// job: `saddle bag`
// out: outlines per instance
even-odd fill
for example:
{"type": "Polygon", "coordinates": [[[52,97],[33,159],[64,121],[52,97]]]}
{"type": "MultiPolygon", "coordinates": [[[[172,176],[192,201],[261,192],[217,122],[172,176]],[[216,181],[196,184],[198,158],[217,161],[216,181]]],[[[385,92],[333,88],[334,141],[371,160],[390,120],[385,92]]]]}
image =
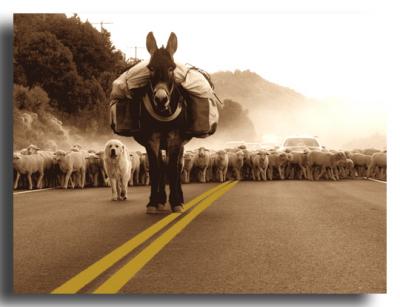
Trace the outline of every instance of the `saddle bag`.
{"type": "Polygon", "coordinates": [[[216,131],[219,119],[219,112],[218,105],[222,110],[223,104],[214,92],[214,85],[209,74],[206,72],[194,66],[189,66],[183,81],[181,85],[186,93],[187,109],[187,121],[188,125],[187,129],[187,133],[192,136],[200,138],[205,138],[215,133],[216,131]]]}
{"type": "Polygon", "coordinates": [[[186,99],[187,101],[187,133],[192,136],[200,138],[204,138],[209,136],[215,133],[217,126],[219,118],[219,113],[216,100],[211,98],[203,98],[192,95],[188,95],[186,99]]]}
{"type": "Polygon", "coordinates": [[[112,130],[117,134],[123,136],[132,136],[141,129],[141,103],[132,99],[128,98],[121,98],[119,99],[115,99],[111,101],[110,110],[110,122],[112,130]]]}

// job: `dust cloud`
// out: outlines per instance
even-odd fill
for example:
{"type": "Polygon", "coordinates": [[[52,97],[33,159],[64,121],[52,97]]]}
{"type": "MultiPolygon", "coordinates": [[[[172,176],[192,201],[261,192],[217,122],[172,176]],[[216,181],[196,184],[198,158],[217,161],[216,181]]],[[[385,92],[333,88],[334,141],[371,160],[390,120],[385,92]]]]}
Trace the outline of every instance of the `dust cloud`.
{"type": "MultiPolygon", "coordinates": [[[[328,148],[339,149],[373,148],[382,149],[386,148],[386,109],[374,105],[352,104],[341,101],[332,100],[323,102],[311,101],[304,103],[300,107],[293,104],[281,104],[272,108],[258,105],[256,109],[246,109],[249,120],[244,124],[239,121],[233,123],[225,124],[230,119],[225,119],[225,123],[221,123],[215,135],[204,139],[194,138],[185,146],[185,150],[192,150],[202,146],[216,150],[226,148],[241,142],[258,143],[265,147],[280,146],[285,137],[299,135],[317,136],[320,143],[328,148]]],[[[67,126],[53,114],[46,112],[21,111],[16,109],[14,113],[14,150],[19,150],[31,144],[35,144],[44,150],[70,149],[73,144],[80,144],[84,149],[103,150],[106,142],[112,138],[119,139],[126,144],[131,151],[145,151],[132,137],[123,137],[113,134],[110,129],[109,134],[100,134],[95,131],[83,132],[72,126],[67,126]]]]}
{"type": "Polygon", "coordinates": [[[72,126],[67,126],[58,118],[54,115],[48,112],[37,112],[14,110],[14,150],[17,151],[27,147],[32,143],[44,150],[49,150],[54,151],[59,149],[68,150],[75,144],[80,144],[83,148],[87,150],[91,149],[97,151],[103,150],[105,144],[109,139],[114,138],[119,139],[128,145],[131,150],[142,150],[144,149],[131,138],[121,137],[112,133],[110,128],[110,134],[99,134],[95,131],[83,132],[72,126]]]}
{"type": "Polygon", "coordinates": [[[281,144],[285,137],[299,135],[316,136],[321,144],[328,148],[349,150],[359,148],[373,148],[382,149],[386,148],[386,122],[387,116],[385,108],[380,105],[353,103],[336,100],[328,101],[310,101],[302,107],[281,107],[275,110],[261,107],[255,110],[250,111],[249,115],[255,125],[257,133],[257,138],[262,142],[281,144]]]}

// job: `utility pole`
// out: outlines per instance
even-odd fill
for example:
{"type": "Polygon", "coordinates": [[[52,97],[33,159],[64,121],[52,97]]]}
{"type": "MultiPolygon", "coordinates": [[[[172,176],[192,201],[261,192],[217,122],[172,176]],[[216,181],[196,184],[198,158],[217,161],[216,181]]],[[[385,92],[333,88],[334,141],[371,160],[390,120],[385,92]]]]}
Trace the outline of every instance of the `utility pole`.
{"type": "Polygon", "coordinates": [[[136,45],[129,48],[134,48],[134,60],[138,60],[138,49],[143,49],[146,47],[140,46],[136,46],[136,45]]]}

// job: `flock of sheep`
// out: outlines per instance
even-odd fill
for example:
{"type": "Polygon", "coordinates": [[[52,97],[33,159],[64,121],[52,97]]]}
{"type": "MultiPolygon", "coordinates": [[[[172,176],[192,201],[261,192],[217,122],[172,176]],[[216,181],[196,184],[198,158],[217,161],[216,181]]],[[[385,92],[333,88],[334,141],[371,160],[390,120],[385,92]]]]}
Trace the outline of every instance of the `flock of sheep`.
{"type": "MultiPolygon", "coordinates": [[[[182,163],[182,182],[222,182],[233,179],[238,180],[250,180],[257,181],[294,179],[319,180],[336,180],[363,177],[386,180],[386,152],[373,149],[347,151],[305,149],[295,151],[287,150],[266,149],[250,151],[244,146],[215,151],[202,147],[192,151],[186,151],[183,156],[182,163]]],[[[85,150],[79,145],[75,145],[68,151],[58,150],[54,152],[41,150],[36,145],[31,145],[13,154],[14,179],[14,189],[25,189],[57,187],[69,188],[90,186],[94,187],[110,185],[104,167],[104,151],[85,150]]],[[[131,175],[129,185],[149,185],[149,165],[146,153],[138,152],[130,152],[130,158],[132,162],[131,175]]]]}

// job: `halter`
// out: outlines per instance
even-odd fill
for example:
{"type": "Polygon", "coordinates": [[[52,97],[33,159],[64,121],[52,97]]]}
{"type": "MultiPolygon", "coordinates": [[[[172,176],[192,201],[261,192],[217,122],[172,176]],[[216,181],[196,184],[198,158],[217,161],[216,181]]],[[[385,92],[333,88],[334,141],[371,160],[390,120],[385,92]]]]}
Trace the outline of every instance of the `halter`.
{"type": "MultiPolygon", "coordinates": [[[[147,111],[150,115],[150,116],[159,121],[164,122],[168,122],[172,121],[178,117],[182,111],[182,103],[180,98],[178,101],[177,106],[175,112],[168,116],[163,116],[156,113],[151,102],[148,94],[146,94],[143,98],[144,105],[147,111]]],[[[165,89],[168,91],[168,95],[171,96],[173,91],[175,87],[175,82],[172,82],[171,88],[169,89],[165,89]]],[[[154,90],[151,80],[149,83],[150,89],[150,91],[154,94],[154,90]]],[[[153,96],[153,104],[155,104],[154,99],[154,95],[153,96]]]]}
{"type": "MultiPolygon", "coordinates": [[[[170,88],[162,86],[162,88],[166,91],[169,96],[171,96],[173,91],[175,87],[175,82],[172,82],[171,86],[170,88]]],[[[151,91],[153,95],[153,103],[155,103],[154,98],[154,89],[153,85],[151,81],[149,81],[150,92],[151,91]]]]}
{"type": "Polygon", "coordinates": [[[162,116],[158,114],[154,111],[153,106],[150,101],[148,94],[146,94],[143,98],[144,105],[147,111],[150,115],[150,116],[159,121],[164,122],[168,122],[172,121],[178,117],[182,111],[182,106],[181,99],[178,101],[176,109],[174,113],[168,116],[162,116]]]}

